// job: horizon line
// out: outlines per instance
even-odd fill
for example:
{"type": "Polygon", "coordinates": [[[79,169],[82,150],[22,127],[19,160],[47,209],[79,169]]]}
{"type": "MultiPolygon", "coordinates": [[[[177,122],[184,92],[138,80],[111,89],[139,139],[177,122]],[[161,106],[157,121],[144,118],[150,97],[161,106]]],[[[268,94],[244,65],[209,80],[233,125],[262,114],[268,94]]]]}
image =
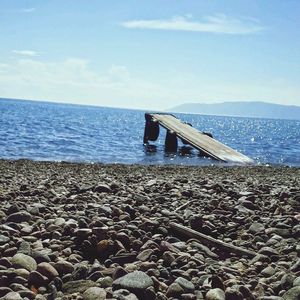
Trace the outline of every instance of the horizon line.
{"type": "MultiPolygon", "coordinates": [[[[151,109],[137,108],[130,107],[114,106],[110,106],[98,104],[91,103],[73,102],[66,102],[66,100],[60,101],[62,100],[35,99],[4,97],[0,96],[0,100],[10,100],[21,101],[38,102],[43,103],[64,104],[69,105],[90,106],[95,107],[110,108],[123,109],[144,110],[149,110],[151,109]]],[[[289,107],[299,107],[300,109],[300,105],[292,104],[281,104],[267,101],[259,100],[223,100],[220,102],[215,102],[211,103],[203,102],[185,102],[177,105],[170,109],[183,105],[198,105],[196,104],[205,105],[213,105],[231,103],[262,103],[282,106],[289,107]]],[[[166,108],[157,110],[158,111],[165,111],[169,110],[169,108],[166,108]]]]}

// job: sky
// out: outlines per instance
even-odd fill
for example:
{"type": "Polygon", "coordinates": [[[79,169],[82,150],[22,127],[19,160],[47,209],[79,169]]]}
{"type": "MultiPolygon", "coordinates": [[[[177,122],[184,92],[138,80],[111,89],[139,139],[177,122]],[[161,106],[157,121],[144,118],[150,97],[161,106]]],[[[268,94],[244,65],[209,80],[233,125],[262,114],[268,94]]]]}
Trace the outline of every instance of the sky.
{"type": "Polygon", "coordinates": [[[86,104],[105,106],[163,110],[185,103],[215,103],[227,101],[262,101],[280,104],[300,105],[300,0],[164,0],[88,0],[0,0],[0,97],[86,104]]]}

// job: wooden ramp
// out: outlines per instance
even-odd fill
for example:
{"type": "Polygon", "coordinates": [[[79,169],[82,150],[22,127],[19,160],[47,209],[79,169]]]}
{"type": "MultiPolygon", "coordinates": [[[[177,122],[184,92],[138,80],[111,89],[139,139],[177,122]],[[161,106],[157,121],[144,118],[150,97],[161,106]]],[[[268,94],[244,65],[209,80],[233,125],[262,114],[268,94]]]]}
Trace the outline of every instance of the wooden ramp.
{"type": "Polygon", "coordinates": [[[225,162],[231,162],[245,164],[253,163],[253,160],[246,156],[221,143],[205,134],[192,127],[192,126],[181,121],[174,116],[170,114],[164,114],[152,113],[148,115],[150,115],[153,121],[157,121],[160,125],[170,131],[173,131],[176,135],[178,137],[184,140],[189,144],[195,148],[201,151],[206,155],[217,160],[225,162]]]}

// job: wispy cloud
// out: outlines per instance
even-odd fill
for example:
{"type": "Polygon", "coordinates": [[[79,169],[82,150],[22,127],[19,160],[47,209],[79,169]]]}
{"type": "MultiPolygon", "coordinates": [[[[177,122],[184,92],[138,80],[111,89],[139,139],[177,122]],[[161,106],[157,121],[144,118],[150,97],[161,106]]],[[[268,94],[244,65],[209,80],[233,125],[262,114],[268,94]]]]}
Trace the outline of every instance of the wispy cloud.
{"type": "Polygon", "coordinates": [[[228,82],[221,82],[214,78],[201,73],[184,73],[180,70],[170,70],[171,76],[166,76],[150,79],[142,75],[138,76],[124,65],[113,65],[102,69],[94,68],[95,64],[85,59],[72,57],[59,61],[45,61],[35,58],[20,58],[7,62],[0,61],[0,97],[54,100],[63,102],[68,101],[75,103],[95,104],[108,106],[129,107],[148,109],[162,109],[182,103],[183,99],[197,99],[212,102],[220,102],[225,99],[267,99],[271,101],[280,103],[280,99],[286,99],[291,104],[295,104],[299,101],[300,89],[296,83],[292,84],[285,79],[279,81],[269,80],[261,84],[262,80],[246,80],[237,78],[228,82]]]}
{"type": "Polygon", "coordinates": [[[20,12],[25,13],[31,13],[37,10],[36,9],[35,7],[31,7],[29,8],[24,8],[20,10],[20,12]]]}
{"type": "Polygon", "coordinates": [[[38,52],[31,50],[12,50],[12,53],[19,55],[30,57],[33,57],[38,55],[38,52]]]}
{"type": "Polygon", "coordinates": [[[214,33],[238,35],[250,34],[254,33],[259,32],[265,29],[264,27],[260,25],[259,21],[252,18],[233,18],[223,14],[215,14],[217,15],[207,16],[202,19],[204,20],[193,20],[191,15],[181,16],[175,16],[169,19],[136,20],[127,21],[120,24],[124,27],[132,29],[144,29],[167,30],[201,32],[214,33]]]}
{"type": "Polygon", "coordinates": [[[60,101],[68,101],[80,103],[87,101],[91,103],[109,106],[128,107],[151,107],[159,107],[163,98],[166,98],[166,94],[167,90],[159,84],[132,75],[125,65],[112,65],[102,70],[94,69],[88,61],[84,59],[71,57],[61,61],[43,61],[38,58],[19,58],[8,64],[0,62],[0,96],[5,97],[36,99],[44,99],[60,101]]]}

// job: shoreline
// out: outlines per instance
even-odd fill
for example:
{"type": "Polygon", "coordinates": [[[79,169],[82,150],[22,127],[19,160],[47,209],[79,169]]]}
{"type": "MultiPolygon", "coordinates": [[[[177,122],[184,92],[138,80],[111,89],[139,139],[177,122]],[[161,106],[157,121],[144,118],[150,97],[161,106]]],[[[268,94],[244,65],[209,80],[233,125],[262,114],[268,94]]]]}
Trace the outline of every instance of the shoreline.
{"type": "Polygon", "coordinates": [[[212,160],[211,164],[187,164],[165,163],[159,163],[155,164],[147,163],[149,164],[143,163],[129,163],[115,162],[117,163],[107,162],[109,163],[98,161],[78,161],[56,160],[37,160],[29,158],[18,158],[16,159],[0,158],[0,162],[10,162],[15,163],[20,162],[37,163],[44,164],[42,163],[53,164],[57,164],[86,165],[90,165],[113,166],[118,166],[123,167],[130,166],[153,167],[169,167],[198,168],[255,168],[272,168],[276,169],[281,168],[300,169],[300,166],[294,165],[271,164],[269,163],[262,164],[258,163],[248,164],[242,164],[224,163],[212,160]]]}
{"type": "Polygon", "coordinates": [[[22,297],[41,300],[50,299],[93,299],[91,295],[98,295],[98,299],[178,299],[291,299],[292,293],[300,293],[300,168],[284,166],[203,166],[115,164],[34,161],[26,159],[16,160],[0,160],[0,275],[0,297],[13,293],[16,300],[22,297]],[[225,247],[215,244],[211,244],[177,233],[173,223],[212,239],[225,243],[225,247]],[[246,254],[228,250],[227,245],[247,250],[256,255],[252,258],[246,254]]]}

